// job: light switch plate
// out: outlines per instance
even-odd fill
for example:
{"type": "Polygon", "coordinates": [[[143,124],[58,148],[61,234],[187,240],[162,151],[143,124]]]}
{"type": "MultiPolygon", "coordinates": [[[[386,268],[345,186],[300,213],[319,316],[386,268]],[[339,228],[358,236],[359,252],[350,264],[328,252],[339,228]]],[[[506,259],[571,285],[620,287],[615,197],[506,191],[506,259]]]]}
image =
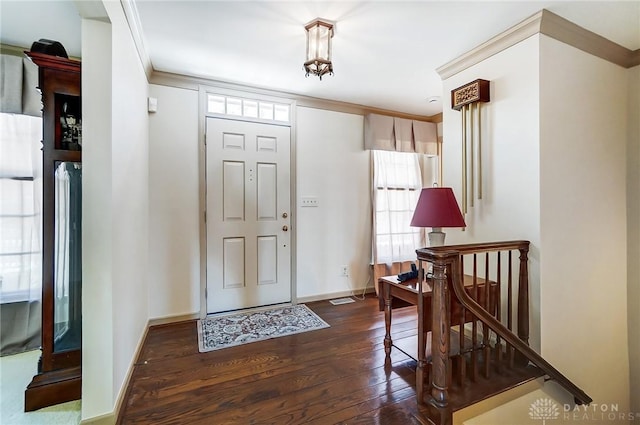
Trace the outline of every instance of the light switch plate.
{"type": "Polygon", "coordinates": [[[318,198],[316,197],[309,196],[305,196],[301,198],[301,207],[318,207],[319,205],[318,198]]]}

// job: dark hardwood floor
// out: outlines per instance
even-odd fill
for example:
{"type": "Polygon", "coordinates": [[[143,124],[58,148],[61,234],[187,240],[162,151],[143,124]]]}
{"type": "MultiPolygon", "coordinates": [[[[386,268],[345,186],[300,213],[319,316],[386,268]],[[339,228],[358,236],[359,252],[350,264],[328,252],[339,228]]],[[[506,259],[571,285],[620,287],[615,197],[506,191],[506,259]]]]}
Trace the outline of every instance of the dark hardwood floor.
{"type": "MultiPolygon", "coordinates": [[[[363,301],[335,306],[326,301],[307,303],[309,307],[330,324],[329,328],[239,346],[207,353],[198,353],[196,322],[191,321],[151,327],[134,370],[117,424],[351,424],[416,424],[427,423],[416,402],[414,375],[415,362],[398,350],[393,349],[390,367],[386,367],[383,345],[384,329],[384,314],[378,311],[378,299],[370,295],[363,301]]],[[[393,338],[415,335],[417,322],[415,308],[394,309],[393,338]]]]}

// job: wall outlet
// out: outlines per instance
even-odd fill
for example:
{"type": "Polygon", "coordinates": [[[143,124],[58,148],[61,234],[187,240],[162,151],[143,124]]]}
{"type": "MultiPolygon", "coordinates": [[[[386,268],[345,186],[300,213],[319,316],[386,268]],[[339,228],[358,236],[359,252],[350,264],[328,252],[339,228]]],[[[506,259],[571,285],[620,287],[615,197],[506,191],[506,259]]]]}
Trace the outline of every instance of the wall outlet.
{"type": "Polygon", "coordinates": [[[348,265],[342,265],[340,269],[341,276],[345,277],[349,277],[349,269],[348,265]]]}

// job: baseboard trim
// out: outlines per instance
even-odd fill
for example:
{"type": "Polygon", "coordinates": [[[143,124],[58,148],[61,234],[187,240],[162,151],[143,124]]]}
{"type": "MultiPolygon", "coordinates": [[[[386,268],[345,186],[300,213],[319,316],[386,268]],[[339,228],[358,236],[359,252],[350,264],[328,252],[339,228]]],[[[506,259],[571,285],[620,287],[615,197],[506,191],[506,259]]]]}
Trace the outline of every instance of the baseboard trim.
{"type": "Polygon", "coordinates": [[[110,413],[91,418],[84,420],[79,423],[82,425],[115,425],[117,418],[114,412],[110,413]]]}
{"type": "Polygon", "coordinates": [[[200,318],[200,313],[191,313],[189,314],[181,314],[169,316],[161,317],[150,319],[148,323],[148,327],[168,324],[192,320],[196,320],[200,318]]]}
{"type": "Polygon", "coordinates": [[[81,420],[81,425],[115,425],[119,416],[120,410],[121,409],[128,392],[130,381],[134,371],[135,365],[141,353],[144,342],[146,339],[150,325],[150,320],[148,320],[143,333],[139,340],[133,357],[122,385],[119,391],[113,411],[99,416],[81,420]]]}
{"type": "Polygon", "coordinates": [[[366,288],[356,288],[352,290],[342,291],[326,294],[322,294],[304,297],[298,297],[297,302],[302,303],[320,301],[332,299],[337,298],[353,296],[359,296],[365,289],[365,293],[371,293],[375,292],[375,287],[368,287],[366,288]]]}

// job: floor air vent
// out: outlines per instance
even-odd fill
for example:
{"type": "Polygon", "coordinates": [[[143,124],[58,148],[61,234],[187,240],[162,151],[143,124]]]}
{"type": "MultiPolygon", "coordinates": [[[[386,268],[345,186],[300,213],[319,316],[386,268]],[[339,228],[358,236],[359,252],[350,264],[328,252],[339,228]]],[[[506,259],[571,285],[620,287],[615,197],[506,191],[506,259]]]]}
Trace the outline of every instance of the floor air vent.
{"type": "Polygon", "coordinates": [[[347,297],[345,298],[341,298],[330,300],[330,303],[334,305],[339,305],[351,303],[356,302],[351,298],[347,297]]]}

